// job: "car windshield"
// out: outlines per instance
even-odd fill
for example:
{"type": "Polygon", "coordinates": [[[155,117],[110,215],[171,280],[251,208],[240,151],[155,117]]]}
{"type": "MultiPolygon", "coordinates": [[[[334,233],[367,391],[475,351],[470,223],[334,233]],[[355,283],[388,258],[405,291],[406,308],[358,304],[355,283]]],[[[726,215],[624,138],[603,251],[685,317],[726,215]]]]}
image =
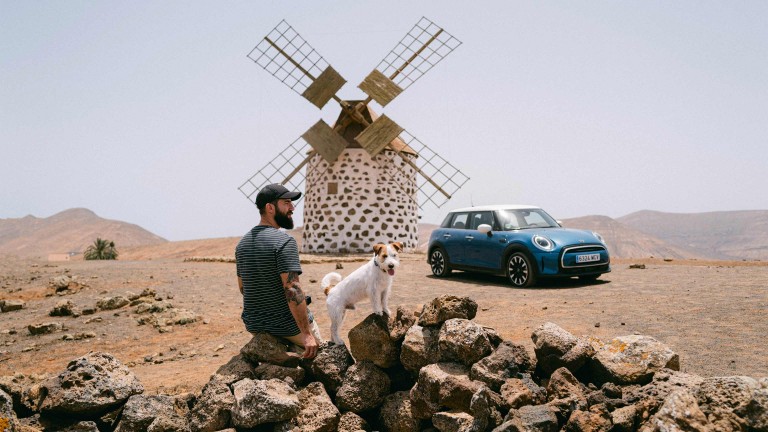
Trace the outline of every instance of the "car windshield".
{"type": "Polygon", "coordinates": [[[549,215],[544,211],[540,209],[511,209],[509,210],[502,210],[498,211],[499,220],[503,230],[508,231],[524,229],[536,228],[559,227],[559,224],[549,215]]]}

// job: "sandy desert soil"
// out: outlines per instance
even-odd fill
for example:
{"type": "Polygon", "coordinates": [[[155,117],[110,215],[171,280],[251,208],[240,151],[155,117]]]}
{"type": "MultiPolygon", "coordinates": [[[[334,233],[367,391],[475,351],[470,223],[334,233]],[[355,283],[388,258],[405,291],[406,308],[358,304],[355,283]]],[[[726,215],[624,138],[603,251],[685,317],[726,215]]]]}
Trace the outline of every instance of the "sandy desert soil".
{"type": "MultiPolygon", "coordinates": [[[[22,311],[0,313],[0,376],[15,373],[59,373],[69,361],[90,351],[109,351],[134,371],[150,393],[161,392],[171,394],[198,390],[220,366],[230,360],[249,339],[240,320],[241,301],[232,263],[185,262],[181,259],[129,261],[52,263],[11,258],[0,259],[0,299],[23,299],[27,305],[22,311]],[[135,308],[128,307],[77,317],[52,317],[47,314],[59,300],[70,299],[81,309],[94,306],[103,297],[139,292],[150,287],[174,306],[195,311],[203,318],[196,323],[169,327],[162,333],[150,325],[138,325],[135,308]],[[75,294],[50,297],[49,279],[66,273],[87,285],[75,294]],[[38,337],[29,334],[28,324],[60,321],[67,329],[38,337]],[[63,335],[93,332],[97,337],[79,340],[63,340],[63,335]]],[[[614,261],[612,273],[603,276],[596,284],[585,285],[573,280],[527,289],[512,289],[503,278],[455,273],[448,279],[432,278],[424,254],[405,254],[396,278],[390,304],[415,308],[442,294],[469,296],[480,305],[475,321],[494,328],[506,339],[524,344],[532,354],[531,331],[550,320],[576,335],[591,335],[605,339],[636,333],[650,335],[669,345],[681,358],[682,371],[706,376],[743,375],[759,377],[768,375],[768,263],[755,262],[645,261],[646,269],[630,269],[630,265],[641,261],[614,261]]],[[[312,309],[325,336],[329,325],[319,282],[323,275],[336,269],[337,258],[323,258],[303,265],[302,283],[314,299],[312,309]]],[[[370,313],[366,302],[347,314],[343,334],[370,313]]],[[[367,258],[361,257],[359,262],[343,262],[342,274],[347,275],[367,258]]]]}

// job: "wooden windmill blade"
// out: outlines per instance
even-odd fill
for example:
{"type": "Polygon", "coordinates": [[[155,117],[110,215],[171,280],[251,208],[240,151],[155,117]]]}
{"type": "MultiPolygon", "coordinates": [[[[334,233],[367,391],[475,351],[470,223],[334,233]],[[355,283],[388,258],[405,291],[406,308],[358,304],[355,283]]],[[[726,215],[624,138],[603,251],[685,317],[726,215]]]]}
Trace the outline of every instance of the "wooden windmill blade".
{"type": "Polygon", "coordinates": [[[383,159],[377,161],[388,174],[403,190],[406,196],[415,197],[418,206],[422,209],[429,203],[439,208],[449,200],[470,178],[404,129],[400,134],[390,145],[391,152],[382,152],[383,159]],[[409,184],[416,184],[416,191],[410,191],[405,187],[409,184]]]}
{"type": "Polygon", "coordinates": [[[385,106],[449,54],[462,43],[443,29],[423,16],[417,23],[379,64],[361,83],[358,87],[379,104],[385,106]]]}
{"type": "Polygon", "coordinates": [[[324,59],[324,58],[283,19],[268,35],[264,37],[248,55],[248,57],[294,91],[304,97],[314,105],[321,109],[337,92],[346,82],[324,59]]]}
{"type": "Polygon", "coordinates": [[[274,183],[280,183],[292,190],[304,190],[305,180],[308,173],[317,168],[310,162],[314,153],[311,147],[301,136],[247,180],[238,188],[249,201],[254,202],[257,194],[264,186],[274,183]]]}

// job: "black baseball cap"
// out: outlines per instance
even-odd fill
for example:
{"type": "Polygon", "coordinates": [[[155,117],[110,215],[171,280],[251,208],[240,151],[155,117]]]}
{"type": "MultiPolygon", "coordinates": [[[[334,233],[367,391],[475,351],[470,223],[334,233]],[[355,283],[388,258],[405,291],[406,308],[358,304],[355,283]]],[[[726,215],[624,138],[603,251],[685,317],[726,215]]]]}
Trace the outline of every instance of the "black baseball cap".
{"type": "Polygon", "coordinates": [[[259,209],[263,209],[267,203],[280,199],[290,199],[294,201],[298,199],[302,196],[302,192],[290,191],[281,184],[269,184],[261,189],[257,195],[255,203],[259,209]]]}

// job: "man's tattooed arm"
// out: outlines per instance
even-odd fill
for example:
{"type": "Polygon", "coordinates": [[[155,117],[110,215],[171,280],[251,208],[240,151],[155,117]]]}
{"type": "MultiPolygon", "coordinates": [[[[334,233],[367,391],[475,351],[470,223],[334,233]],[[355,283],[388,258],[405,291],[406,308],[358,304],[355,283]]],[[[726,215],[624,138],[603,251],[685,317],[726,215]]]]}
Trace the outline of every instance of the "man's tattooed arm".
{"type": "Polygon", "coordinates": [[[306,297],[301,287],[299,279],[299,274],[296,272],[288,272],[287,280],[284,286],[286,298],[288,302],[292,302],[297,305],[298,305],[305,301],[306,297]]]}

